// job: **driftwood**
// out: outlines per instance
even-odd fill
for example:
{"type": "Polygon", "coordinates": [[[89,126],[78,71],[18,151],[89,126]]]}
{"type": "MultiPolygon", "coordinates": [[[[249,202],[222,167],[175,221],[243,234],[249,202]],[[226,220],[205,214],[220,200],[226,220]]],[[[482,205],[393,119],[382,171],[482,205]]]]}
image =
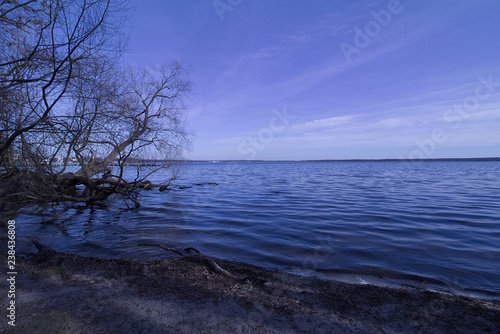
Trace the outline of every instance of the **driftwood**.
{"type": "MultiPolygon", "coordinates": [[[[141,189],[148,190],[161,186],[148,181],[134,182],[128,182],[117,176],[106,173],[101,178],[90,178],[69,172],[61,175],[44,173],[33,171],[13,171],[11,173],[0,175],[0,204],[4,205],[10,203],[31,201],[50,202],[58,202],[63,201],[91,203],[104,200],[112,194],[117,193],[132,201],[137,207],[140,203],[136,200],[137,190],[141,189]]],[[[162,191],[169,190],[170,183],[162,187],[162,191]]],[[[59,219],[60,214],[52,219],[45,222],[51,222],[59,219]]]]}
{"type": "Polygon", "coordinates": [[[163,249],[167,251],[173,252],[180,256],[196,262],[208,265],[211,269],[220,274],[226,277],[233,279],[237,281],[242,281],[246,279],[246,277],[243,277],[232,274],[218,265],[210,256],[204,255],[194,247],[190,247],[183,250],[188,253],[192,251],[196,254],[185,254],[180,251],[176,249],[163,246],[159,244],[142,243],[137,246],[149,246],[158,247],[163,249]]]}
{"type": "MultiPolygon", "coordinates": [[[[210,267],[213,271],[233,280],[238,281],[253,280],[247,276],[246,277],[235,275],[224,269],[212,258],[203,254],[195,248],[191,247],[184,249],[185,253],[176,249],[168,247],[163,246],[159,244],[142,243],[137,246],[149,246],[158,247],[171,252],[175,253],[180,256],[190,261],[193,261],[210,267]],[[194,252],[196,254],[187,254],[190,252],[194,252]]],[[[31,239],[32,242],[38,250],[40,254],[45,256],[57,253],[51,248],[43,245],[36,239],[31,239]]]]}
{"type": "MultiPolygon", "coordinates": [[[[52,174],[42,171],[13,169],[8,172],[0,173],[0,211],[11,210],[25,202],[72,202],[92,204],[106,199],[113,194],[119,194],[126,200],[134,203],[136,208],[141,205],[137,199],[138,190],[150,190],[156,188],[161,192],[173,189],[188,189],[194,186],[171,185],[170,180],[166,183],[154,184],[148,180],[128,182],[119,176],[111,175],[111,170],[107,170],[101,177],[95,177],[91,178],[77,173],[52,174]]],[[[44,222],[51,223],[60,218],[64,211],[55,217],[44,222]]],[[[219,185],[216,183],[197,183],[196,186],[211,185],[219,185]]]]}

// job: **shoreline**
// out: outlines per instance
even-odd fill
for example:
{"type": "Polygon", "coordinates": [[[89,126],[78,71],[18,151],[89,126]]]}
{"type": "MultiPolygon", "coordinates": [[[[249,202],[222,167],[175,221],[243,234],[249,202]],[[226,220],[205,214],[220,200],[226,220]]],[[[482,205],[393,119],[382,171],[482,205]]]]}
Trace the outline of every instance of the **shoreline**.
{"type": "Polygon", "coordinates": [[[411,290],[415,290],[421,292],[427,291],[452,296],[463,297],[480,300],[488,302],[500,303],[500,293],[493,291],[461,287],[450,282],[442,281],[438,279],[411,274],[395,272],[387,272],[381,273],[365,271],[335,270],[324,270],[305,272],[304,274],[300,273],[282,270],[293,275],[308,277],[314,277],[322,280],[340,282],[353,285],[370,285],[389,288],[411,290]]]}
{"type": "MultiPolygon", "coordinates": [[[[16,327],[10,328],[7,333],[132,333],[337,333],[447,333],[452,332],[493,333],[500,328],[500,303],[429,291],[384,287],[366,284],[360,285],[290,274],[282,271],[262,268],[237,262],[213,259],[232,275],[246,278],[236,280],[215,270],[207,261],[195,256],[189,256],[150,261],[138,261],[122,259],[103,259],[60,253],[45,247],[31,258],[19,258],[17,282],[18,295],[16,303],[18,308],[16,327]]],[[[2,289],[6,289],[6,282],[1,282],[2,289]]]]}

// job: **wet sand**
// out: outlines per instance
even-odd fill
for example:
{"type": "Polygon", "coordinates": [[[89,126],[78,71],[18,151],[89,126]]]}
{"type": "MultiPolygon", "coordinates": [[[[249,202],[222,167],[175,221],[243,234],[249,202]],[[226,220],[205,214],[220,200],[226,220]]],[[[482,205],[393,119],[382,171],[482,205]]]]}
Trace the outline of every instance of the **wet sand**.
{"type": "MultiPolygon", "coordinates": [[[[239,263],[213,259],[235,277],[230,277],[214,269],[204,258],[189,256],[146,262],[92,258],[59,253],[46,248],[30,259],[18,259],[16,290],[16,327],[7,326],[4,315],[1,332],[10,333],[271,333],[500,333],[500,302],[491,302],[427,291],[350,284],[294,275],[239,263]]],[[[6,279],[1,281],[1,290],[7,291],[6,279]]],[[[2,305],[7,305],[7,296],[4,292],[2,305]]]]}

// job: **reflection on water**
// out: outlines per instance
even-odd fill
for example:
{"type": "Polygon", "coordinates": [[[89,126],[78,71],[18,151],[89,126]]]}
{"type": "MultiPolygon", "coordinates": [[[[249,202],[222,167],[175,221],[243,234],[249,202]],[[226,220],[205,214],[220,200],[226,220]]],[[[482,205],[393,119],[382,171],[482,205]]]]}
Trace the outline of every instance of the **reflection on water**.
{"type": "MultiPolygon", "coordinates": [[[[104,207],[87,208],[77,205],[63,214],[63,219],[55,224],[40,224],[44,219],[40,214],[52,215],[62,208],[57,206],[32,214],[24,213],[17,217],[19,238],[38,237],[57,250],[95,256],[151,259],[169,255],[160,249],[136,246],[141,243],[150,242],[181,248],[193,246],[210,255],[305,274],[348,276],[354,280],[368,273],[373,278],[410,285],[443,284],[451,290],[460,287],[475,291],[487,291],[500,294],[500,162],[450,162],[411,163],[381,162],[304,162],[192,163],[184,165],[184,173],[175,183],[193,187],[169,192],[143,191],[139,197],[141,208],[128,210],[121,199],[108,200],[104,207]]],[[[22,250],[27,253],[34,249],[26,243],[22,250]]],[[[156,175],[156,181],[162,181],[161,175],[156,175]]]]}

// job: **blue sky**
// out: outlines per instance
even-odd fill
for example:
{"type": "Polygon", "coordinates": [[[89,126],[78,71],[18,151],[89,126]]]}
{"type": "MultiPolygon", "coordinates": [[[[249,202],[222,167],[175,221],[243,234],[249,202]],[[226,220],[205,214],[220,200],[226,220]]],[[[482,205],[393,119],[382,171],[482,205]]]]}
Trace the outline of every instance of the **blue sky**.
{"type": "Polygon", "coordinates": [[[176,59],[190,69],[194,92],[187,99],[187,119],[194,134],[191,149],[185,156],[192,159],[251,159],[286,160],[315,159],[482,157],[500,156],[500,2],[495,0],[377,1],[292,1],[210,0],[174,1],[132,0],[135,11],[130,21],[129,63],[153,66],[176,59]]]}

